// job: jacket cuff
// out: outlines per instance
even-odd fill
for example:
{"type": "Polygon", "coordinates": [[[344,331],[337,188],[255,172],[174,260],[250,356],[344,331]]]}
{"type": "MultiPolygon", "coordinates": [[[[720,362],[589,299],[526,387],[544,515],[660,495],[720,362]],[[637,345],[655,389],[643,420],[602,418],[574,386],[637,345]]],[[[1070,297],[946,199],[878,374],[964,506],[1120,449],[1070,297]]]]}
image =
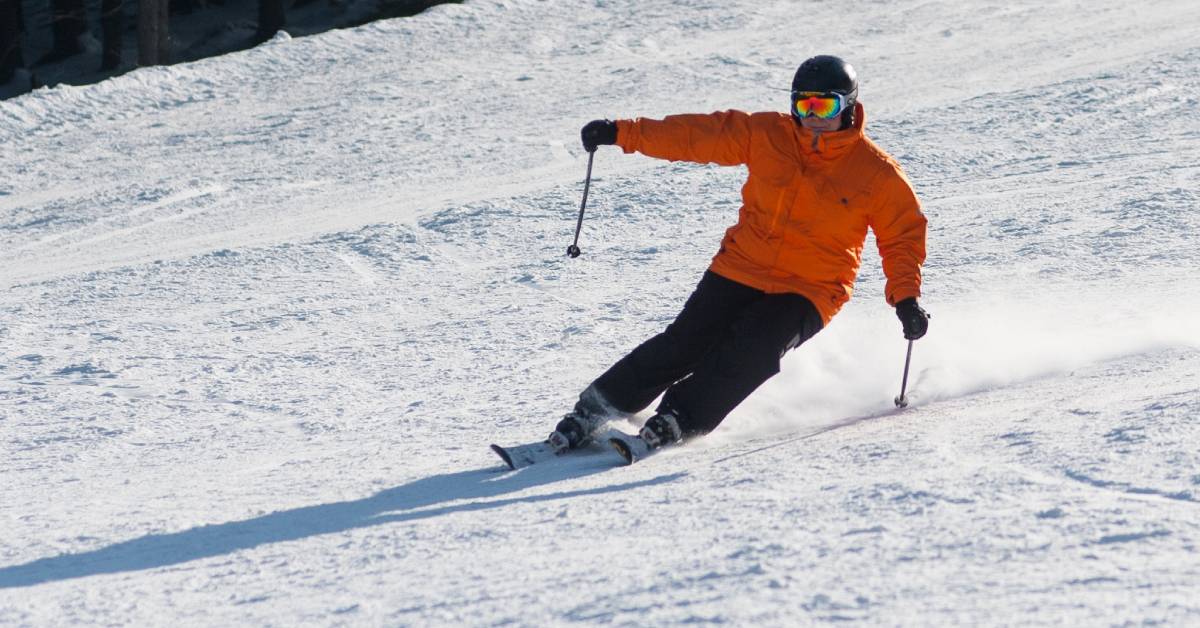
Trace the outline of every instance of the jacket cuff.
{"type": "Polygon", "coordinates": [[[615,121],[617,126],[617,138],[616,145],[620,147],[626,154],[635,152],[637,144],[637,126],[633,120],[621,119],[615,121]]]}
{"type": "Polygon", "coordinates": [[[898,289],[888,294],[886,298],[888,304],[894,307],[900,302],[908,298],[915,298],[919,300],[920,296],[920,292],[919,289],[898,289]]]}

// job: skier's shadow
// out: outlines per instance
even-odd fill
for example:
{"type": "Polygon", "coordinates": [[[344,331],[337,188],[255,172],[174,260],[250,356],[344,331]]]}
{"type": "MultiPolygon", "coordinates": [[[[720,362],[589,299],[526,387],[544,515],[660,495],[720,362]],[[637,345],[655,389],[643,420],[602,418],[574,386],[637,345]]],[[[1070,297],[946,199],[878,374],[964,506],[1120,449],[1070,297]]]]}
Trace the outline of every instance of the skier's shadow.
{"type": "Polygon", "coordinates": [[[264,545],[373,526],[438,517],[448,514],[501,508],[516,503],[533,503],[610,493],[671,482],[687,474],[677,473],[641,481],[591,488],[497,499],[501,496],[565,480],[584,477],[612,468],[612,461],[597,461],[593,455],[574,460],[502,474],[494,468],[435,475],[377,493],[363,499],[296,508],[239,521],[201,526],[174,533],[148,535],[83,553],[63,555],[0,568],[0,589],[23,587],[90,576],[153,569],[227,554],[264,545]]]}

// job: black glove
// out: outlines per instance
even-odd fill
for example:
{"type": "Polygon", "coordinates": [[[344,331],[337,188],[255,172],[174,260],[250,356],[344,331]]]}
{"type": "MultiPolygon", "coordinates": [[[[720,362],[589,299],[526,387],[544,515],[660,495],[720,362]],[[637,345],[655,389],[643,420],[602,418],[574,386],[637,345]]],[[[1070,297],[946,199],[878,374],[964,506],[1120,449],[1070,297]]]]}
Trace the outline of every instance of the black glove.
{"type": "Polygon", "coordinates": [[[599,145],[611,145],[616,143],[617,133],[617,127],[616,123],[610,120],[595,120],[586,124],[581,131],[581,137],[583,146],[587,152],[594,152],[599,145]]]}
{"type": "Polygon", "coordinates": [[[903,326],[904,337],[909,340],[915,340],[924,336],[927,332],[930,315],[919,306],[916,298],[911,297],[898,302],[895,307],[896,314],[903,326]]]}

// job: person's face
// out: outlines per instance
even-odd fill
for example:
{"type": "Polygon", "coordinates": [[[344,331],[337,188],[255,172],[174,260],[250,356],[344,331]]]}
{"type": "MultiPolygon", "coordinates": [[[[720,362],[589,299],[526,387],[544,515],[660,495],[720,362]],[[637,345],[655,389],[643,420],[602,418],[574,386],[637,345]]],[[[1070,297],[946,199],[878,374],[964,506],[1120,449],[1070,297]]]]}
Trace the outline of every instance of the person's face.
{"type": "Polygon", "coordinates": [[[801,119],[801,125],[805,128],[817,133],[831,132],[839,130],[842,117],[838,116],[830,119],[823,119],[813,116],[809,116],[801,119]]]}

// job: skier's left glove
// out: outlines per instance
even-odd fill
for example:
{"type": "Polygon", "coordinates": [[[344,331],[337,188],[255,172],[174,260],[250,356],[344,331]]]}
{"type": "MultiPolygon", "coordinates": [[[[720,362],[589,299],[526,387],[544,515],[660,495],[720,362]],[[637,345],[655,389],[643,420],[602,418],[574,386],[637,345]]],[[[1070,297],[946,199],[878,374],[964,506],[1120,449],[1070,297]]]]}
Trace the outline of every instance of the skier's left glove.
{"type": "Polygon", "coordinates": [[[930,315],[920,307],[915,297],[911,297],[898,302],[895,307],[896,314],[903,326],[904,337],[909,340],[915,340],[924,336],[927,332],[930,315]]]}
{"type": "Polygon", "coordinates": [[[616,143],[617,135],[617,126],[614,121],[606,120],[594,120],[586,124],[581,130],[581,137],[582,143],[586,151],[591,152],[596,151],[599,145],[611,145],[616,143]]]}

